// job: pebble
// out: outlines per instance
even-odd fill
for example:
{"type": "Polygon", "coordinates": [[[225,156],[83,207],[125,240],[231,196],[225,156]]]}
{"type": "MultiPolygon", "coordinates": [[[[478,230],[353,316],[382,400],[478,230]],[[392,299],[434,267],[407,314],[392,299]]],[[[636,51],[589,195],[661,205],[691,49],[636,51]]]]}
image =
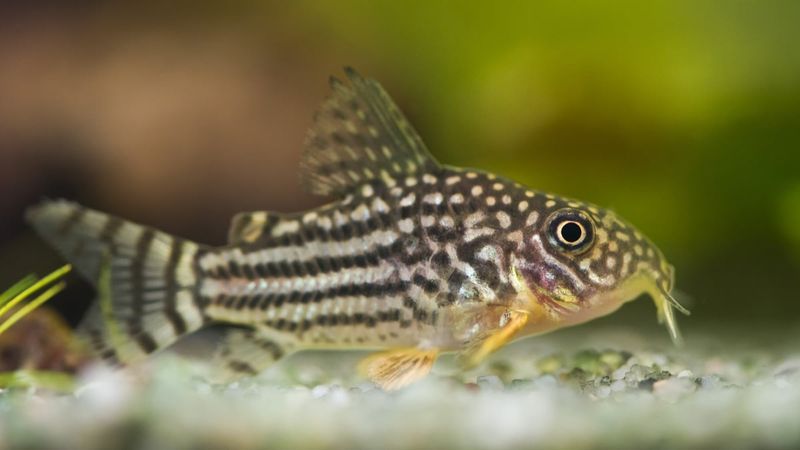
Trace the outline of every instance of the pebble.
{"type": "Polygon", "coordinates": [[[673,401],[685,395],[695,391],[697,387],[693,380],[686,378],[670,378],[653,382],[652,389],[654,394],[662,398],[673,401]]]}
{"type": "Polygon", "coordinates": [[[637,385],[645,379],[652,369],[638,364],[633,364],[626,373],[623,378],[628,385],[631,386],[637,385]]]}
{"type": "Polygon", "coordinates": [[[717,375],[711,375],[703,376],[698,379],[698,384],[701,389],[715,389],[723,387],[723,382],[721,378],[717,375]]]}
{"type": "Polygon", "coordinates": [[[626,352],[622,352],[607,350],[601,354],[599,359],[606,367],[612,371],[614,371],[621,367],[631,356],[631,354],[626,352]]]}
{"type": "Polygon", "coordinates": [[[311,391],[311,396],[314,398],[321,398],[328,394],[331,388],[327,385],[316,385],[311,391]]]}
{"type": "Polygon", "coordinates": [[[551,389],[557,387],[559,384],[558,380],[552,375],[543,375],[533,380],[533,387],[540,389],[551,389]]]}
{"type": "Polygon", "coordinates": [[[542,373],[555,373],[563,367],[563,363],[562,358],[556,355],[551,355],[540,359],[537,361],[536,366],[538,370],[542,373]]]}
{"type": "Polygon", "coordinates": [[[606,385],[603,385],[596,388],[594,394],[599,398],[606,398],[610,395],[612,391],[611,387],[606,385]]]}
{"type": "Polygon", "coordinates": [[[622,366],[613,372],[612,371],[611,377],[612,379],[617,380],[621,380],[625,377],[629,370],[629,367],[622,366]]]}
{"type": "Polygon", "coordinates": [[[334,404],[340,406],[344,406],[350,402],[350,396],[346,390],[337,385],[331,386],[331,388],[327,397],[334,404]]]}
{"type": "Polygon", "coordinates": [[[620,392],[624,391],[627,387],[626,383],[622,380],[616,380],[611,383],[610,387],[611,391],[616,392],[620,392]]]}
{"type": "Polygon", "coordinates": [[[664,366],[668,365],[668,359],[665,355],[659,354],[654,354],[652,355],[651,356],[652,360],[655,365],[664,366]]]}
{"type": "Polygon", "coordinates": [[[495,375],[488,375],[484,376],[479,376],[477,379],[477,383],[480,388],[484,390],[503,390],[505,386],[501,379],[495,375]]]}
{"type": "Polygon", "coordinates": [[[800,380],[800,358],[793,358],[784,362],[777,367],[774,371],[774,376],[779,378],[790,379],[795,379],[800,380]]]}
{"type": "Polygon", "coordinates": [[[378,390],[379,390],[376,385],[370,382],[363,382],[353,386],[348,390],[353,393],[363,394],[378,390]]]}
{"type": "Polygon", "coordinates": [[[573,364],[576,368],[593,375],[598,375],[602,373],[603,367],[602,363],[600,359],[600,354],[594,350],[584,350],[576,354],[573,359],[573,364]]]}
{"type": "Polygon", "coordinates": [[[514,391],[526,391],[534,389],[534,381],[530,379],[515,379],[511,381],[510,389],[514,391]]]}

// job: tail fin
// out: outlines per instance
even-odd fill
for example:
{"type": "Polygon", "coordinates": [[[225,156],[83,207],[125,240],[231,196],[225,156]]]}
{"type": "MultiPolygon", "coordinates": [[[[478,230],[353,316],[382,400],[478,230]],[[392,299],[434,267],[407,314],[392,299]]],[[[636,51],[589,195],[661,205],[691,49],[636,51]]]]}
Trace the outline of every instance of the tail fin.
{"type": "Polygon", "coordinates": [[[119,363],[131,363],[173,343],[182,336],[198,329],[204,324],[204,314],[196,292],[198,277],[195,267],[195,256],[200,248],[197,244],[63,200],[45,202],[28,210],[27,219],[42,237],[61,252],[81,274],[97,287],[99,300],[90,310],[79,330],[103,359],[119,363]]]}

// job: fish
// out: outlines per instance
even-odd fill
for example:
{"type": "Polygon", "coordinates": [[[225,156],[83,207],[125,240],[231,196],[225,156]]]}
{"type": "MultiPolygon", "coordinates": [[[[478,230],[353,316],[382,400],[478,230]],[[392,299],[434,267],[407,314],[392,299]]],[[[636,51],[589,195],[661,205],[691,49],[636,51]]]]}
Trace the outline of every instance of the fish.
{"type": "Polygon", "coordinates": [[[671,296],[675,271],[658,248],[638,230],[609,209],[529,188],[492,172],[440,164],[380,83],[345,67],[346,80],[330,77],[331,93],[317,111],[305,141],[299,170],[301,182],[310,192],[329,199],[322,207],[300,212],[251,211],[234,215],[224,247],[201,244],[64,200],[47,200],[27,210],[27,219],[40,236],[58,250],[96,288],[98,297],[77,329],[98,356],[116,367],[136,364],[191,333],[212,325],[224,329],[210,362],[214,380],[225,382],[259,374],[284,356],[303,350],[373,350],[359,365],[360,372],[384,390],[400,389],[427,376],[440,354],[453,352],[463,368],[473,367],[509,342],[592,320],[611,313],[642,294],[649,294],[674,341],[681,341],[674,312],[689,313],[671,296]]]}

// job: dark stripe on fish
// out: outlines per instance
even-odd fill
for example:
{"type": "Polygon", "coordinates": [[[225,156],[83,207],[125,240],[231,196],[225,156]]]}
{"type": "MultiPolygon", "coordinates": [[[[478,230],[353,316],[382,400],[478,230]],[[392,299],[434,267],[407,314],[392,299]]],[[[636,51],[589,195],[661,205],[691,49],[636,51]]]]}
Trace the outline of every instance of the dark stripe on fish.
{"type": "MultiPolygon", "coordinates": [[[[246,265],[232,259],[228,261],[227,266],[221,265],[204,272],[209,278],[226,280],[233,278],[242,278],[250,280],[259,279],[269,279],[303,277],[308,275],[313,276],[332,273],[354,268],[378,267],[381,261],[401,253],[403,249],[403,240],[399,238],[389,245],[377,245],[371,250],[358,254],[338,256],[316,256],[306,260],[280,261],[266,261],[257,263],[253,265],[246,265]]],[[[309,250],[313,252],[314,248],[310,246],[309,250]]]]}
{"type": "Polygon", "coordinates": [[[219,306],[240,310],[245,308],[266,310],[271,307],[280,307],[286,304],[309,304],[342,297],[364,297],[378,299],[384,297],[395,296],[406,291],[408,287],[408,283],[400,281],[394,281],[386,283],[369,283],[341,285],[324,290],[304,291],[294,291],[287,293],[272,293],[237,296],[228,296],[222,295],[216,298],[214,303],[219,306]]]}
{"type": "Polygon", "coordinates": [[[89,344],[94,352],[104,361],[110,365],[116,367],[122,366],[122,364],[116,352],[105,339],[102,332],[98,329],[94,328],[89,328],[88,331],[89,344]]]}
{"type": "Polygon", "coordinates": [[[134,337],[137,343],[144,352],[150,354],[158,348],[156,341],[148,332],[144,331],[142,321],[143,317],[143,308],[144,304],[143,300],[144,286],[143,267],[155,236],[155,231],[146,227],[139,237],[135,249],[135,256],[132,262],[131,269],[131,307],[132,311],[131,316],[128,320],[129,333],[134,337]]]}
{"type": "Polygon", "coordinates": [[[177,267],[182,255],[185,241],[175,238],[172,242],[170,249],[170,253],[164,275],[165,285],[165,316],[172,326],[176,335],[180,335],[186,332],[187,328],[186,323],[182,316],[177,312],[176,305],[178,288],[176,276],[177,276],[177,267]]]}
{"type": "Polygon", "coordinates": [[[105,224],[103,228],[100,233],[99,238],[100,241],[109,245],[109,249],[113,254],[114,247],[113,243],[117,233],[124,223],[123,219],[113,216],[108,216],[105,224]]]}
{"type": "Polygon", "coordinates": [[[325,314],[316,316],[314,319],[304,319],[298,322],[289,320],[283,318],[265,321],[263,325],[279,330],[284,330],[290,332],[304,332],[315,326],[331,327],[342,326],[364,326],[371,329],[381,323],[401,322],[402,312],[399,308],[390,310],[377,312],[374,316],[363,313],[356,313],[349,315],[345,313],[335,314],[325,314]]]}
{"type": "MultiPolygon", "coordinates": [[[[304,223],[300,217],[283,220],[292,221],[297,221],[299,225],[297,231],[288,232],[277,237],[270,236],[277,223],[273,220],[269,220],[263,225],[260,236],[262,236],[258,244],[249,244],[243,247],[258,248],[259,249],[285,247],[293,245],[301,246],[317,242],[341,242],[356,238],[362,238],[374,232],[382,229],[387,230],[393,227],[395,220],[394,213],[378,212],[369,208],[369,217],[364,220],[355,220],[349,219],[340,225],[335,225],[328,229],[322,227],[315,223],[304,223]]],[[[338,211],[345,217],[349,217],[351,212],[361,206],[367,206],[358,204],[338,211]]],[[[335,223],[335,215],[328,213],[323,213],[318,217],[326,217],[335,223]]],[[[394,199],[382,198],[386,202],[394,202],[394,199]]]]}
{"type": "Polygon", "coordinates": [[[81,222],[86,213],[86,210],[82,208],[76,208],[70,212],[70,213],[63,221],[59,226],[56,233],[61,236],[67,235],[72,229],[76,225],[81,222]]]}

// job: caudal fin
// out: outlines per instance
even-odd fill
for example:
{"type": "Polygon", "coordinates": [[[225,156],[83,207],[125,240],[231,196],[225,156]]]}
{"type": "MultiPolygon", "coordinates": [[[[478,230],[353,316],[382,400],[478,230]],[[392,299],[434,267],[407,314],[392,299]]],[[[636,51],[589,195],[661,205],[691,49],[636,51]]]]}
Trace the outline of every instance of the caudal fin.
{"type": "Polygon", "coordinates": [[[88,280],[97,287],[99,300],[90,310],[80,328],[80,333],[87,338],[94,350],[104,359],[118,363],[131,363],[172,344],[182,336],[198,329],[205,323],[202,308],[196,296],[197,274],[195,270],[195,256],[200,248],[197,244],[63,200],[43,202],[27,211],[27,219],[44,239],[56,248],[88,280]]]}

